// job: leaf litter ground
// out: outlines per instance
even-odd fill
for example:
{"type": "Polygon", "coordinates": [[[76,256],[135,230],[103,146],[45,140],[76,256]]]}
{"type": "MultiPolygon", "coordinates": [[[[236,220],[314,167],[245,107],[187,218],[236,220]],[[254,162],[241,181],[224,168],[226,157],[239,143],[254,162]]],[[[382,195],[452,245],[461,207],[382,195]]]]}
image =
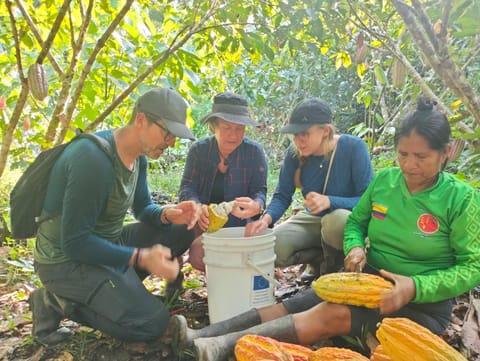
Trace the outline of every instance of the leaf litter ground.
{"type": "MultiPolygon", "coordinates": [[[[174,355],[168,343],[159,341],[144,343],[123,342],[104,335],[99,332],[67,320],[62,321],[63,325],[75,331],[73,337],[67,342],[47,348],[33,341],[31,334],[31,314],[28,307],[27,298],[34,288],[25,283],[8,286],[1,281],[6,279],[7,269],[3,261],[0,265],[0,360],[51,361],[119,361],[140,360],[144,361],[157,360],[194,360],[193,355],[186,353],[180,356],[174,355]]],[[[457,298],[450,325],[442,336],[449,344],[464,354],[469,361],[480,361],[479,353],[479,329],[478,316],[480,312],[480,300],[474,291],[457,298]]],[[[165,300],[172,313],[184,314],[192,328],[200,328],[209,324],[208,313],[208,301],[205,274],[193,270],[187,263],[183,268],[185,272],[184,293],[170,300],[165,300]]],[[[276,276],[280,283],[275,295],[278,302],[310,287],[300,282],[301,267],[296,266],[277,271],[276,276]]],[[[146,287],[154,294],[162,297],[164,284],[162,280],[149,278],[145,282],[146,287]]],[[[0,254],[4,260],[9,251],[2,247],[0,254]]],[[[342,346],[354,346],[341,339],[342,346]]],[[[227,294],[224,302],[228,302],[227,294]]],[[[332,343],[338,344],[339,339],[332,343]]]]}

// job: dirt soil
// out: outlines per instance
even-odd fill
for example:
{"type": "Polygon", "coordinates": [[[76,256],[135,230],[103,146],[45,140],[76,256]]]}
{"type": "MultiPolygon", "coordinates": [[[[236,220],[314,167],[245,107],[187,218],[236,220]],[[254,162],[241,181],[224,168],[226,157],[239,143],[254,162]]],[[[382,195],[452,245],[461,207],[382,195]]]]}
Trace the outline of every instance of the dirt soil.
{"type": "MultiPolygon", "coordinates": [[[[27,304],[28,295],[35,289],[30,285],[23,283],[12,285],[1,284],[2,278],[0,280],[0,361],[20,360],[31,361],[121,361],[140,360],[144,361],[163,360],[195,360],[189,352],[175,357],[168,343],[159,341],[146,343],[122,342],[91,329],[68,320],[62,321],[62,325],[74,331],[72,338],[67,342],[48,348],[34,342],[31,336],[31,314],[27,304]]],[[[478,316],[480,311],[480,300],[471,293],[458,298],[455,306],[450,325],[442,337],[452,346],[461,352],[470,361],[480,361],[479,350],[478,316]]],[[[183,269],[187,272],[184,284],[185,292],[177,299],[169,301],[170,312],[184,314],[192,328],[199,328],[209,324],[206,282],[202,273],[194,271],[188,265],[183,269]]],[[[276,297],[278,301],[289,297],[310,286],[300,283],[300,275],[303,270],[299,267],[292,267],[277,272],[276,276],[281,285],[276,291],[276,297]]],[[[162,281],[157,279],[147,279],[145,283],[148,289],[161,297],[164,285],[162,281]]],[[[0,263],[0,276],[5,274],[5,264],[0,263]]],[[[340,340],[341,346],[353,346],[344,340],[340,340]]],[[[0,256],[6,252],[0,250],[0,256]]],[[[337,340],[331,344],[339,344],[337,340]]]]}

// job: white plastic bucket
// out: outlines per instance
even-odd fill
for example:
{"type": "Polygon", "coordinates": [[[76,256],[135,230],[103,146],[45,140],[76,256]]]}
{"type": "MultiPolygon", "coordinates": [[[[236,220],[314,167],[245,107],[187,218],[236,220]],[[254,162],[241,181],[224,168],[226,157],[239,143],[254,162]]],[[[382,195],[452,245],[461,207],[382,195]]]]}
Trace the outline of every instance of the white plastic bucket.
{"type": "Polygon", "coordinates": [[[203,243],[205,252],[204,261],[206,265],[208,304],[210,323],[218,322],[232,317],[250,309],[275,304],[274,289],[275,282],[274,275],[274,263],[276,256],[274,252],[274,245],[275,237],[269,228],[259,236],[244,237],[245,227],[232,227],[230,228],[223,228],[216,232],[203,234],[203,243]]]}

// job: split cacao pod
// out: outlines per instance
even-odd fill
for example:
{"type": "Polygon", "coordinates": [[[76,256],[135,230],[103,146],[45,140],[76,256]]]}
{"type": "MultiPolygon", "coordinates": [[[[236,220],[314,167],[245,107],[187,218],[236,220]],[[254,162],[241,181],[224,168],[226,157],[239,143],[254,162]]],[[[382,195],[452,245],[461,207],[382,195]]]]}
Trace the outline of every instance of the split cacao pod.
{"type": "Polygon", "coordinates": [[[252,335],[248,334],[241,337],[237,342],[234,349],[234,353],[237,361],[267,360],[276,361],[294,361],[293,357],[289,354],[287,350],[283,349],[277,341],[271,338],[257,335],[252,335]]]}
{"type": "Polygon", "coordinates": [[[31,93],[35,98],[39,100],[43,100],[47,97],[48,93],[48,82],[45,70],[42,64],[35,63],[30,66],[28,73],[28,83],[31,93]]]}
{"type": "Polygon", "coordinates": [[[391,357],[386,354],[384,349],[382,345],[381,344],[377,346],[372,354],[371,353],[370,361],[393,361],[391,357]]]}
{"type": "Polygon", "coordinates": [[[228,220],[228,216],[224,216],[217,213],[215,209],[217,205],[213,204],[208,205],[209,220],[209,224],[207,229],[206,232],[215,232],[222,228],[228,220]]]}
{"type": "Polygon", "coordinates": [[[411,361],[414,354],[416,361],[468,361],[460,353],[453,348],[437,335],[436,335],[426,328],[407,318],[384,318],[376,332],[376,335],[386,354],[390,356],[392,360],[399,361],[411,361]]]}
{"type": "Polygon", "coordinates": [[[349,349],[344,348],[332,347],[323,347],[311,353],[309,361],[369,361],[369,359],[359,353],[349,349]]]}
{"type": "Polygon", "coordinates": [[[381,295],[384,292],[392,289],[393,284],[380,276],[365,273],[347,272],[339,272],[324,275],[320,277],[312,283],[312,288],[319,297],[326,301],[334,303],[345,304],[370,308],[378,308],[381,295]]]}

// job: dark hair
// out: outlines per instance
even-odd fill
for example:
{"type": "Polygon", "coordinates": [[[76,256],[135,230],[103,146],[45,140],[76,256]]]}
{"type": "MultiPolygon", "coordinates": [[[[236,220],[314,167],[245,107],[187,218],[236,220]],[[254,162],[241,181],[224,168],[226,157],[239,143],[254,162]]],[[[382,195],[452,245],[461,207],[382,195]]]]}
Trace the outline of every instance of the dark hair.
{"type": "Polygon", "coordinates": [[[410,135],[414,131],[419,135],[426,139],[431,149],[438,151],[444,151],[450,142],[451,130],[446,116],[434,107],[437,103],[425,97],[421,96],[418,100],[417,105],[417,109],[411,112],[401,119],[395,130],[394,143],[397,147],[400,138],[410,135]]]}

